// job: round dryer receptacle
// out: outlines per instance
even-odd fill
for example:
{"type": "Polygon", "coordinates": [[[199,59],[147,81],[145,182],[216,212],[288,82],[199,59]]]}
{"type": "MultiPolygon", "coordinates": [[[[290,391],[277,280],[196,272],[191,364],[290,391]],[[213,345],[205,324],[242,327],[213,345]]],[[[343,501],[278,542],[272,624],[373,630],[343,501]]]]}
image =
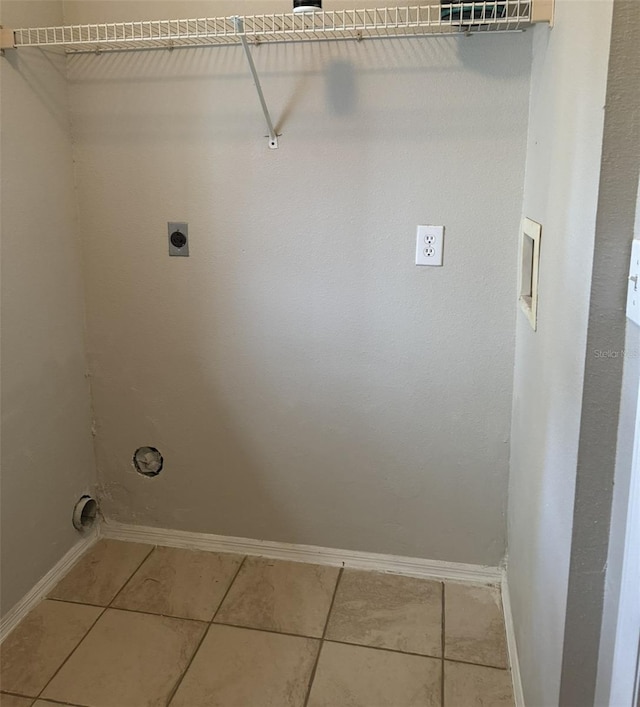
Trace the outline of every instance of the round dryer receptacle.
{"type": "Polygon", "coordinates": [[[88,495],[83,495],[75,505],[73,512],[73,526],[79,531],[85,531],[91,528],[95,525],[97,519],[98,509],[97,501],[88,495]]]}
{"type": "Polygon", "coordinates": [[[187,242],[187,238],[181,231],[176,231],[171,234],[170,239],[172,245],[176,248],[181,248],[185,246],[187,242]]]}

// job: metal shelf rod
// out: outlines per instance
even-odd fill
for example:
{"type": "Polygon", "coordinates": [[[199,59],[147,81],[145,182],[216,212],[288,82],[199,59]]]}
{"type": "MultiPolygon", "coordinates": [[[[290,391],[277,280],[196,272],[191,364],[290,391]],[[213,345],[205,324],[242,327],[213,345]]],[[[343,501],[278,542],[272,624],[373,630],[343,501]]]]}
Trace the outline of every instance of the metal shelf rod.
{"type": "Polygon", "coordinates": [[[245,53],[262,109],[268,130],[269,147],[272,149],[278,149],[278,139],[263,92],[260,81],[244,31],[243,17],[237,16],[233,20],[245,53]]]}

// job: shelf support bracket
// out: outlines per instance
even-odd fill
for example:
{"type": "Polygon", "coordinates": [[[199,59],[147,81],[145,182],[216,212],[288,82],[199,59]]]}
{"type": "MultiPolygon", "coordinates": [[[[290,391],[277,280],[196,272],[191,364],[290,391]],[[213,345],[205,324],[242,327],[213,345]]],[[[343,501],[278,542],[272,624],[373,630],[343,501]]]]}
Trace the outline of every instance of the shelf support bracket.
{"type": "Polygon", "coordinates": [[[548,22],[551,28],[553,25],[555,4],[554,0],[531,0],[531,22],[535,23],[548,22]]]}
{"type": "Polygon", "coordinates": [[[0,51],[3,56],[6,49],[15,49],[15,40],[14,31],[11,29],[5,28],[0,25],[0,51]]]}
{"type": "Polygon", "coordinates": [[[236,30],[243,47],[258,95],[267,126],[268,131],[269,149],[278,149],[278,139],[262,89],[260,81],[253,59],[244,30],[244,26],[242,17],[237,16],[233,18],[236,30]]]}

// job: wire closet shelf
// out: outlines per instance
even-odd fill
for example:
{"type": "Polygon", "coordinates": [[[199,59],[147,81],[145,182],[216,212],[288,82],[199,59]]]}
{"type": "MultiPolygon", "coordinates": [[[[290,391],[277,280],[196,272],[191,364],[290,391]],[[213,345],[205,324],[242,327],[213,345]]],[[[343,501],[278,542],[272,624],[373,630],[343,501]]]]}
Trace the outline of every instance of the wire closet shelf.
{"type": "Polygon", "coordinates": [[[333,10],[305,13],[271,14],[191,19],[161,20],[13,29],[13,47],[62,47],[69,53],[76,53],[240,44],[244,40],[256,44],[272,42],[293,42],[315,40],[334,40],[424,36],[433,35],[515,31],[524,29],[532,23],[532,5],[537,0],[490,0],[481,2],[442,3],[418,6],[333,10]]]}

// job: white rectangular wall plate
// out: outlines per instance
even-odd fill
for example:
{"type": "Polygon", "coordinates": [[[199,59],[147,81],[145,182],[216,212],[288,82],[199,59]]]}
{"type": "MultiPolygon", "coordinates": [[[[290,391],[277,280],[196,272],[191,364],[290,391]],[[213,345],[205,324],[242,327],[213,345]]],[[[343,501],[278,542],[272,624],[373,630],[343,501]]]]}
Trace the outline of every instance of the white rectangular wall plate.
{"type": "Polygon", "coordinates": [[[627,291],[626,317],[640,326],[640,240],[633,239],[632,244],[632,248],[629,273],[627,291]]]}
{"type": "Polygon", "coordinates": [[[442,266],[443,262],[443,252],[444,230],[444,226],[422,225],[417,226],[416,249],[416,257],[415,261],[416,265],[438,266],[442,266]]]}

